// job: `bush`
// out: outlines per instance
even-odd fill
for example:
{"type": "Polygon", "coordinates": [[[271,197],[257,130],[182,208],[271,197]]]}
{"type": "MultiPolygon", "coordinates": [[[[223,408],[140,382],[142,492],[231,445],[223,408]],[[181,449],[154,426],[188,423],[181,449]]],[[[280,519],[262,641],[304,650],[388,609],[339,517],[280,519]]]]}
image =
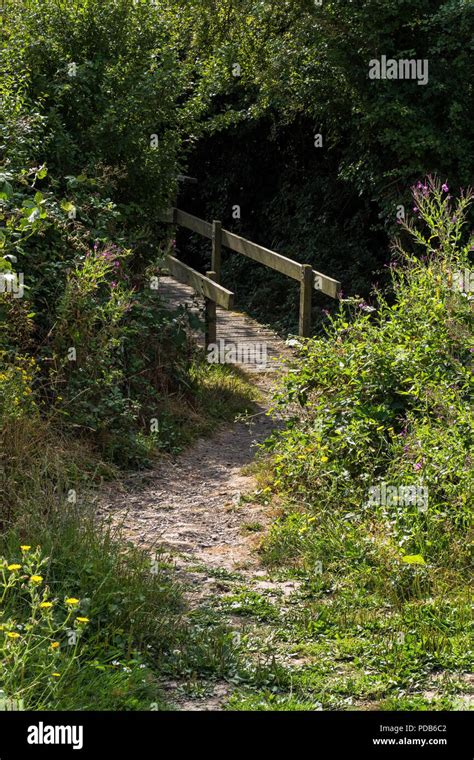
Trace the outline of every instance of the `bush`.
{"type": "Polygon", "coordinates": [[[296,365],[291,368],[277,402],[283,406],[299,401],[304,414],[270,443],[276,488],[300,497],[318,514],[320,500],[326,510],[364,522],[377,515],[402,555],[423,557],[440,565],[449,564],[464,568],[466,560],[464,535],[468,525],[472,487],[472,419],[469,413],[472,321],[471,296],[454,285],[455,273],[468,268],[472,239],[465,241],[464,218],[473,194],[465,193],[454,207],[445,187],[431,178],[413,190],[420,224],[405,226],[412,239],[421,247],[421,255],[399,252],[391,267],[393,290],[389,293],[375,292],[372,305],[358,299],[345,299],[337,316],[329,318],[325,336],[302,343],[296,365]]]}
{"type": "MultiPolygon", "coordinates": [[[[176,450],[172,403],[177,407],[195,405],[200,389],[193,379],[195,357],[186,338],[187,313],[182,309],[175,313],[165,310],[150,278],[158,272],[167,243],[155,243],[164,234],[156,219],[159,209],[166,205],[175,184],[181,140],[179,99],[182,92],[182,74],[170,36],[169,17],[148,3],[77,0],[74,4],[25,0],[10,10],[3,40],[0,162],[0,265],[3,276],[24,283],[24,292],[0,294],[1,343],[5,394],[13,394],[16,356],[35,361],[35,378],[30,387],[32,405],[71,433],[93,439],[100,455],[124,466],[147,464],[154,449],[176,450]],[[149,430],[153,418],[160,430],[149,430]]],[[[12,397],[4,402],[11,407],[18,403],[12,397]]]]}

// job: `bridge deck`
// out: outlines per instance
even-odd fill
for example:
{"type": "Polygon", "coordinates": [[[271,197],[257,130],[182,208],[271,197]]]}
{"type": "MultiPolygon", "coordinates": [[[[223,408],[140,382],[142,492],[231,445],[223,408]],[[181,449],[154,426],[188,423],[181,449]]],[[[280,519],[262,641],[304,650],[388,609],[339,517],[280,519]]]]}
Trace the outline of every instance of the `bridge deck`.
{"type": "MultiPolygon", "coordinates": [[[[242,368],[250,372],[260,372],[273,373],[281,367],[281,357],[287,357],[291,356],[291,350],[279,336],[247,315],[236,311],[228,311],[217,307],[217,341],[223,340],[224,351],[231,351],[234,346],[237,354],[235,363],[242,368]],[[265,354],[266,350],[266,365],[263,370],[260,364],[260,360],[265,354]],[[250,349],[250,356],[245,358],[245,348],[250,349]]],[[[159,292],[165,303],[174,309],[186,304],[192,313],[202,316],[203,300],[197,296],[192,288],[177,281],[173,277],[165,276],[160,278],[159,292]]],[[[193,333],[195,338],[199,345],[204,346],[204,330],[193,333]]]]}

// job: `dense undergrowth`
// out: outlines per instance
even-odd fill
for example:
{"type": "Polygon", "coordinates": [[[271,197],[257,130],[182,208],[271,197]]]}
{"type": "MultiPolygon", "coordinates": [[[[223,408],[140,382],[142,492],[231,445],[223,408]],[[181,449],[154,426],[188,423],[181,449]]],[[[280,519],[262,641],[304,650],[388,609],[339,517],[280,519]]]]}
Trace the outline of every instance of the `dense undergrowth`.
{"type": "Polygon", "coordinates": [[[118,474],[118,468],[146,467],[162,451],[175,454],[194,439],[253,405],[254,392],[247,381],[227,367],[209,367],[188,338],[188,326],[199,326],[183,307],[172,313],[163,306],[159,289],[159,269],[169,245],[166,232],[157,219],[175,185],[182,134],[177,124],[181,74],[165,20],[157,24],[156,9],[127,2],[25,3],[10,5],[3,20],[0,97],[0,319],[0,398],[2,465],[0,529],[1,585],[0,635],[2,704],[22,704],[25,709],[160,709],[165,705],[156,681],[199,653],[181,619],[180,593],[165,562],[152,565],[150,555],[124,544],[119,533],[112,535],[95,519],[92,486],[118,474]]]}
{"type": "Polygon", "coordinates": [[[385,709],[413,709],[467,707],[455,694],[468,695],[472,659],[469,637],[473,486],[472,369],[472,293],[467,279],[473,240],[465,228],[465,211],[472,199],[470,191],[455,203],[449,196],[447,186],[429,178],[414,189],[416,220],[404,228],[418,248],[417,255],[406,254],[400,244],[391,267],[392,295],[389,301],[377,291],[369,302],[348,298],[336,316],[329,317],[325,336],[304,342],[275,402],[282,407],[299,404],[302,412],[267,444],[268,456],[262,467],[263,494],[278,499],[281,514],[262,543],[263,556],[268,567],[298,581],[300,589],[284,613],[255,594],[250,611],[277,622],[273,645],[308,661],[291,679],[292,697],[288,699],[286,679],[273,695],[232,699],[248,709],[304,709],[297,703],[317,699],[325,708],[372,702],[385,709]]]}

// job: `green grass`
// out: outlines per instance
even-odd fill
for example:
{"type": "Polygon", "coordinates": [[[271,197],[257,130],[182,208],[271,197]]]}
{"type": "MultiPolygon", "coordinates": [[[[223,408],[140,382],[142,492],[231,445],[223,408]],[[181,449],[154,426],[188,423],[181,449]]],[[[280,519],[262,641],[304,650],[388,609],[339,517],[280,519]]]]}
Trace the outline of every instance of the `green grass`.
{"type": "MultiPolygon", "coordinates": [[[[456,591],[451,587],[449,592],[441,579],[432,578],[430,595],[412,593],[408,599],[398,597],[396,603],[386,594],[391,575],[382,576],[376,568],[377,578],[368,576],[364,564],[359,567],[350,564],[325,570],[316,579],[300,568],[269,567],[265,581],[271,582],[271,588],[261,588],[262,577],[248,579],[244,586],[241,578],[228,575],[225,595],[207,599],[206,618],[209,627],[234,630],[234,649],[220,675],[232,685],[232,694],[222,707],[228,710],[311,710],[318,709],[357,710],[378,709],[385,710],[468,709],[472,701],[468,676],[472,669],[469,628],[470,600],[462,578],[456,591]],[[282,593],[293,578],[292,594],[282,593]]],[[[197,683],[203,688],[213,682],[214,676],[197,671],[197,683]]]]}
{"type": "MultiPolygon", "coordinates": [[[[119,474],[115,466],[102,462],[89,442],[62,435],[55,426],[36,414],[3,420],[2,438],[6,467],[2,487],[5,506],[1,514],[0,553],[8,577],[7,565],[23,563],[21,544],[40,549],[45,561],[38,590],[53,602],[54,618],[59,625],[64,613],[64,599],[71,596],[80,600],[76,613],[89,618],[74,657],[65,631],[58,628],[59,645],[53,668],[59,675],[53,677],[49,657],[53,634],[40,637],[36,630],[34,654],[27,643],[32,613],[22,588],[10,589],[0,609],[0,616],[20,638],[12,640],[0,629],[1,644],[6,646],[6,668],[22,674],[9,681],[6,698],[23,699],[25,709],[117,710],[144,710],[169,708],[163,685],[176,677],[192,679],[195,672],[211,679],[235,673],[236,654],[231,631],[219,621],[186,614],[181,588],[175,581],[174,568],[161,558],[153,570],[150,555],[127,542],[118,532],[112,533],[94,514],[94,488],[105,478],[111,480],[119,474]]],[[[228,368],[213,367],[208,370],[196,365],[193,380],[197,386],[195,416],[186,414],[187,426],[179,415],[170,416],[170,431],[177,431],[175,439],[181,447],[250,408],[256,395],[246,378],[228,368]]]]}
{"type": "Polygon", "coordinates": [[[194,400],[184,412],[175,406],[172,416],[176,426],[181,432],[181,445],[186,446],[198,437],[211,435],[223,423],[232,422],[240,415],[248,413],[253,410],[259,394],[246,373],[234,366],[214,364],[210,365],[204,362],[195,362],[190,371],[190,376],[195,386],[194,400]]]}
{"type": "Polygon", "coordinates": [[[241,415],[245,415],[253,410],[258,394],[246,374],[235,367],[227,365],[208,365],[199,354],[189,369],[189,392],[172,394],[161,400],[161,409],[157,418],[158,430],[151,432],[144,430],[137,434],[138,449],[141,453],[135,465],[146,467],[163,453],[176,455],[186,448],[199,438],[209,436],[225,423],[231,423],[241,415]]]}

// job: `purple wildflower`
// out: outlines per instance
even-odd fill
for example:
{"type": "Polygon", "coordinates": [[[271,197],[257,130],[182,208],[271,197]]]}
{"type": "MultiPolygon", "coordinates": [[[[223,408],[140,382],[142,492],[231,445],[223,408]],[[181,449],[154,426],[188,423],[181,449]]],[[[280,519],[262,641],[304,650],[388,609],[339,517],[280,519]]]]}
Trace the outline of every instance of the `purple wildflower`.
{"type": "Polygon", "coordinates": [[[442,186],[442,191],[447,193],[449,191],[449,187],[448,187],[447,183],[444,183],[442,186]]]}

